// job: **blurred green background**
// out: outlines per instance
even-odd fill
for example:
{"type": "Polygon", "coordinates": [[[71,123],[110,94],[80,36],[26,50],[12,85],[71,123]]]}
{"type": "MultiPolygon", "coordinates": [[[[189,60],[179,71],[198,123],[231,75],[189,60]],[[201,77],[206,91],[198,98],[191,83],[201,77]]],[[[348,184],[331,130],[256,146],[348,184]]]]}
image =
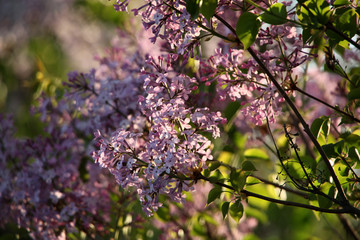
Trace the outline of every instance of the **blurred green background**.
{"type": "Polygon", "coordinates": [[[89,71],[92,67],[97,67],[97,63],[94,59],[95,56],[102,56],[105,50],[110,44],[111,40],[116,34],[116,29],[123,27],[125,20],[129,15],[125,13],[117,13],[112,6],[113,2],[105,0],[54,0],[50,1],[44,0],[18,0],[14,1],[0,0],[0,113],[11,113],[15,120],[18,136],[35,136],[41,129],[41,124],[29,114],[31,104],[40,96],[42,91],[52,94],[62,86],[62,81],[66,80],[68,71],[89,71]]]}

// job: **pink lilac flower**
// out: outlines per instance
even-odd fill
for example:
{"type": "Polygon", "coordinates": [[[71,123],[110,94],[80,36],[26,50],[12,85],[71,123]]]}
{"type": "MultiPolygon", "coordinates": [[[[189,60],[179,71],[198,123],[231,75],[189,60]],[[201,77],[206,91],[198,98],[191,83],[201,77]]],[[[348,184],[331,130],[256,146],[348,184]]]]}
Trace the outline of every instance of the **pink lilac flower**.
{"type": "Polygon", "coordinates": [[[167,57],[160,57],[156,60],[150,57],[146,60],[148,68],[142,71],[143,89],[143,94],[138,96],[138,106],[141,113],[140,117],[146,122],[141,128],[137,127],[137,131],[132,131],[134,122],[129,122],[128,128],[120,128],[107,137],[98,131],[96,135],[99,150],[93,153],[94,160],[103,167],[108,169],[115,177],[117,181],[123,188],[132,187],[136,189],[145,212],[149,215],[162,205],[158,199],[160,194],[166,195],[175,201],[180,202],[184,200],[183,192],[192,190],[191,178],[194,178],[192,169],[206,168],[206,161],[212,158],[210,140],[200,133],[209,132],[214,139],[220,136],[218,125],[225,122],[220,113],[211,112],[206,108],[197,108],[193,106],[189,106],[187,102],[191,98],[193,86],[197,85],[197,81],[185,75],[175,73],[172,68],[172,58],[169,54],[167,57]]]}
{"type": "MultiPolygon", "coordinates": [[[[9,119],[1,117],[0,131],[1,139],[6,139],[0,151],[1,178],[0,199],[2,207],[0,225],[10,222],[15,222],[20,227],[26,228],[33,239],[59,239],[67,232],[76,232],[80,227],[84,231],[91,231],[90,222],[96,226],[106,225],[110,220],[106,213],[110,207],[110,195],[113,184],[108,181],[101,185],[97,184],[104,173],[99,172],[86,182],[81,177],[79,171],[79,164],[86,154],[84,150],[84,142],[77,138],[71,128],[65,125],[61,128],[55,127],[48,127],[48,137],[38,137],[34,139],[20,140],[14,137],[13,125],[9,119]]],[[[58,116],[51,119],[65,120],[56,113],[52,113],[58,116]]],[[[49,125],[57,125],[57,122],[48,122],[49,125]]],[[[93,164],[88,171],[94,172],[91,168],[97,168],[93,164]]]]}
{"type": "MultiPolygon", "coordinates": [[[[137,15],[139,14],[142,18],[143,27],[147,30],[151,30],[153,35],[150,39],[153,44],[159,39],[165,40],[171,48],[186,59],[193,54],[193,49],[199,45],[200,28],[191,18],[190,14],[186,11],[185,4],[179,0],[171,1],[158,0],[154,1],[147,0],[145,4],[138,8],[131,10],[137,15]]],[[[114,5],[116,10],[125,11],[129,1],[123,1],[117,0],[117,4],[114,5]]],[[[204,17],[201,21],[207,22],[204,17]]]]}

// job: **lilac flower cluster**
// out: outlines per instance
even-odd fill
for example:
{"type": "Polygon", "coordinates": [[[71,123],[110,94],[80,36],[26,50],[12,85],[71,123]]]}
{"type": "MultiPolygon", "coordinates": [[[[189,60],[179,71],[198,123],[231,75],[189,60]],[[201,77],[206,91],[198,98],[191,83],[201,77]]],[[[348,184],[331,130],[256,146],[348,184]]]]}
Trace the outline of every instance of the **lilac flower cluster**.
{"type": "MultiPolygon", "coordinates": [[[[15,138],[13,124],[9,118],[1,117],[0,122],[0,177],[1,181],[0,188],[0,203],[2,207],[0,225],[12,222],[17,223],[19,227],[26,228],[33,239],[64,239],[67,233],[76,232],[80,229],[90,235],[95,230],[93,226],[99,229],[105,227],[110,220],[108,214],[111,206],[109,195],[115,185],[96,166],[88,165],[86,171],[89,176],[87,181],[78,170],[82,160],[86,161],[84,142],[75,136],[72,130],[64,124],[62,128],[55,127],[50,121],[48,128],[47,137],[38,137],[34,139],[23,140],[15,138]]],[[[65,121],[65,117],[60,119],[65,121]]]]}
{"type": "MultiPolygon", "coordinates": [[[[231,99],[232,101],[241,100],[244,106],[242,111],[253,124],[260,125],[267,119],[274,123],[281,110],[281,103],[283,99],[257,63],[242,50],[222,44],[222,49],[215,49],[215,54],[210,57],[208,61],[201,60],[201,65],[199,78],[208,86],[214,81],[217,85],[217,89],[220,100],[231,99]]],[[[220,1],[215,12],[219,17],[213,17],[209,22],[200,15],[198,19],[192,20],[185,8],[185,3],[180,1],[149,1],[144,5],[131,11],[141,15],[144,29],[151,29],[153,34],[150,41],[155,42],[157,38],[164,39],[171,49],[176,50],[176,54],[184,55],[185,60],[193,54],[194,46],[199,46],[200,40],[200,29],[213,35],[210,31],[218,31],[221,35],[230,37],[233,33],[228,26],[235,28],[237,17],[241,11],[239,7],[241,3],[237,1],[220,1]],[[213,27],[218,24],[219,28],[213,27]]],[[[290,78],[295,78],[293,69],[307,61],[311,60],[311,56],[304,48],[302,40],[295,27],[289,23],[284,25],[270,26],[265,29],[261,28],[258,37],[258,43],[262,48],[254,48],[255,52],[268,69],[284,84],[288,83],[290,78]]],[[[117,11],[127,11],[128,1],[118,1],[114,6],[117,11]]],[[[257,9],[253,9],[253,13],[260,13],[257,9]]],[[[265,3],[260,3],[262,7],[267,7],[265,3]]],[[[291,18],[294,12],[289,12],[291,18]]],[[[287,6],[292,5],[287,2],[287,6]]]]}
{"type": "Polygon", "coordinates": [[[113,47],[108,51],[108,56],[99,59],[100,67],[85,74],[76,72],[69,73],[69,80],[66,84],[69,89],[65,96],[73,101],[69,106],[75,111],[81,114],[81,118],[77,119],[75,123],[76,128],[88,135],[93,133],[95,129],[101,129],[107,133],[123,125],[127,125],[131,122],[137,120],[137,112],[139,112],[137,104],[137,96],[142,92],[141,85],[143,81],[143,77],[139,76],[139,71],[143,68],[145,63],[138,52],[128,59],[124,57],[130,54],[123,49],[125,48],[113,47]]]}
{"type": "Polygon", "coordinates": [[[98,131],[97,136],[100,150],[93,153],[94,160],[115,175],[117,181],[123,188],[134,187],[137,191],[146,213],[150,216],[161,204],[158,200],[160,194],[165,194],[175,201],[179,202],[183,200],[183,191],[188,191],[192,189],[191,182],[195,179],[194,172],[206,167],[206,161],[212,159],[211,150],[211,141],[205,136],[205,132],[209,132],[214,139],[220,136],[218,125],[225,122],[220,113],[211,112],[206,108],[199,108],[190,105],[192,89],[196,89],[197,84],[195,79],[192,79],[185,75],[175,73],[170,65],[173,60],[170,55],[164,58],[160,56],[157,61],[151,58],[147,59],[148,69],[142,70],[143,87],[144,93],[138,98],[139,112],[135,114],[138,121],[129,121],[127,125],[112,133],[109,139],[98,131]]]}
{"type": "Polygon", "coordinates": [[[217,49],[215,55],[211,56],[207,61],[202,61],[201,66],[202,81],[207,85],[209,85],[213,82],[217,82],[217,91],[219,99],[223,101],[228,98],[233,101],[241,100],[243,105],[242,112],[249,121],[257,125],[262,125],[264,120],[268,119],[272,122],[274,122],[281,109],[280,105],[283,99],[278,93],[272,83],[267,79],[265,74],[259,72],[259,68],[254,61],[245,56],[243,50],[229,49],[227,54],[223,52],[227,50],[217,49]]]}
{"type": "MultiPolygon", "coordinates": [[[[39,115],[41,120],[44,124],[44,136],[40,136],[35,139],[21,140],[14,136],[15,131],[12,122],[7,118],[1,118],[0,131],[1,140],[0,158],[1,174],[0,201],[5,210],[1,212],[0,226],[10,222],[17,223],[19,227],[26,228],[34,239],[64,239],[68,233],[81,231],[92,237],[97,230],[109,229],[110,217],[112,205],[109,195],[118,194],[116,181],[104,170],[93,164],[89,164],[94,146],[90,143],[93,136],[94,129],[101,129],[103,133],[109,134],[121,126],[130,130],[143,129],[144,118],[137,103],[138,95],[143,92],[142,87],[145,77],[140,75],[141,70],[146,64],[138,52],[133,54],[131,58],[124,48],[114,47],[110,48],[106,57],[98,59],[100,63],[100,67],[85,74],[75,72],[69,73],[69,78],[65,85],[66,90],[62,99],[57,101],[47,95],[38,100],[38,105],[33,109],[33,113],[39,115]]],[[[106,234],[106,230],[101,233],[106,234]]]]}
{"type": "MultiPolygon", "coordinates": [[[[157,38],[163,39],[176,53],[155,59],[151,56],[144,59],[136,57],[137,66],[131,70],[131,64],[122,59],[114,59],[103,64],[108,69],[102,74],[91,73],[81,78],[89,83],[84,89],[92,96],[86,96],[86,103],[79,98],[77,102],[93,115],[101,117],[107,116],[109,123],[104,125],[104,118],[91,126],[99,129],[96,134],[99,150],[92,153],[95,161],[112,173],[123,188],[131,187],[137,190],[145,211],[150,216],[161,204],[158,199],[160,194],[164,194],[179,202],[183,200],[182,192],[191,190],[192,180],[196,180],[195,173],[206,167],[206,161],[211,158],[211,142],[204,132],[209,132],[214,139],[220,135],[218,124],[226,122],[219,113],[212,112],[207,108],[196,107],[197,103],[192,93],[201,83],[207,86],[215,82],[220,99],[242,100],[243,104],[242,112],[253,124],[262,125],[267,118],[271,122],[275,122],[276,117],[280,112],[283,99],[255,61],[247,56],[243,50],[238,49],[218,50],[207,61],[201,60],[199,78],[190,78],[172,67],[173,63],[179,63],[178,57],[183,54],[185,60],[193,54],[193,45],[199,43],[200,26],[207,26],[208,22],[200,17],[200,22],[193,21],[186,11],[184,3],[180,1],[148,1],[146,4],[134,10],[135,15],[140,14],[145,29],[151,29],[153,35],[150,39],[154,44],[157,38]]],[[[268,68],[283,81],[287,80],[296,66],[309,59],[307,54],[301,51],[297,34],[292,26],[277,26],[263,31],[258,37],[264,44],[276,46],[265,51],[255,50],[268,68]],[[295,49],[286,48],[286,42],[291,42],[295,49]],[[274,43],[277,38],[283,39],[278,46],[274,43]],[[283,65],[277,63],[282,60],[283,65]]],[[[218,11],[221,15],[229,8],[234,6],[234,2],[222,1],[218,11]]],[[[118,1],[114,8],[119,11],[127,11],[128,1],[118,1]]],[[[80,79],[78,75],[72,79],[80,79]]]]}
{"type": "MultiPolygon", "coordinates": [[[[146,0],[144,5],[138,8],[132,9],[135,15],[141,15],[143,25],[146,30],[150,29],[153,35],[150,39],[153,44],[159,39],[165,40],[168,45],[179,54],[184,56],[185,59],[192,55],[192,51],[199,43],[198,36],[199,38],[201,28],[192,20],[190,15],[186,10],[184,2],[179,0],[172,1],[160,0],[153,1],[151,0],[146,0]]],[[[117,11],[127,11],[127,7],[130,1],[128,0],[123,1],[117,0],[117,4],[113,4],[117,11]]],[[[205,17],[200,20],[206,23],[205,17]]]]}
{"type": "MultiPolygon", "coordinates": [[[[247,118],[251,122],[257,125],[262,125],[267,118],[270,122],[275,122],[277,117],[281,111],[281,104],[284,100],[279,94],[271,81],[254,59],[250,58],[244,50],[225,47],[215,50],[215,54],[211,56],[208,60],[202,60],[200,70],[201,80],[208,86],[214,82],[217,84],[217,89],[219,100],[224,100],[228,98],[233,101],[241,100],[243,105],[242,112],[247,118]]],[[[280,26],[272,26],[260,32],[258,37],[260,45],[267,46],[268,49],[262,50],[254,48],[254,51],[267,68],[284,86],[294,79],[301,77],[301,72],[295,69],[305,62],[312,59],[311,55],[307,52],[303,50],[303,44],[300,35],[298,35],[295,28],[287,25],[280,26]]],[[[287,91],[292,88],[286,87],[287,91]]]]}

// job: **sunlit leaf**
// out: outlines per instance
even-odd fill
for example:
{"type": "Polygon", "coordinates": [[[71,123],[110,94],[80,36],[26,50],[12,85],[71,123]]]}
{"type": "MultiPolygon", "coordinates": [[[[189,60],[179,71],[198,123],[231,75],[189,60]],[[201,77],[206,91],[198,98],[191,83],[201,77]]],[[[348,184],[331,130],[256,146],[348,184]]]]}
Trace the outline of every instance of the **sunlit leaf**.
{"type": "Polygon", "coordinates": [[[238,37],[243,44],[245,49],[249,48],[254,42],[260,29],[261,23],[259,19],[258,15],[254,14],[250,12],[244,12],[239,18],[236,27],[236,32],[238,37]]]}
{"type": "Polygon", "coordinates": [[[239,192],[243,189],[246,183],[246,179],[248,175],[243,171],[239,170],[232,169],[231,173],[230,174],[230,181],[233,187],[239,192]]]}
{"type": "Polygon", "coordinates": [[[269,7],[268,11],[263,13],[261,16],[262,21],[263,21],[270,24],[277,25],[283,24],[287,22],[287,14],[286,7],[281,3],[275,3],[269,7]]]}
{"type": "MultiPolygon", "coordinates": [[[[323,183],[320,190],[331,198],[333,198],[335,194],[335,190],[334,186],[333,186],[329,183],[323,183]]],[[[318,196],[318,201],[319,207],[328,209],[329,208],[331,207],[333,203],[329,198],[319,195],[318,196]]]]}
{"type": "Polygon", "coordinates": [[[211,18],[215,13],[216,8],[218,3],[218,0],[203,0],[200,8],[200,12],[209,22],[211,18]]]}
{"type": "Polygon", "coordinates": [[[267,154],[264,150],[257,148],[251,148],[246,150],[245,149],[244,156],[247,158],[261,159],[265,159],[265,160],[269,158],[267,154]]]}
{"type": "Polygon", "coordinates": [[[242,201],[238,199],[235,203],[231,203],[231,204],[229,208],[229,212],[231,217],[237,222],[242,218],[244,209],[242,203],[240,202],[242,201]]]}

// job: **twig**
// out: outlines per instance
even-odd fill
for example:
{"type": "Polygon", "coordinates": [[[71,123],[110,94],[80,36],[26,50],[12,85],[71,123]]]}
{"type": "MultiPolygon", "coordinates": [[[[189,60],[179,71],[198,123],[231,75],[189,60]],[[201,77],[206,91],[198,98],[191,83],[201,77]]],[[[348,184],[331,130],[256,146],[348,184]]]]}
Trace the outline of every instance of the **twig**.
{"type": "MultiPolygon", "coordinates": [[[[353,209],[344,208],[342,209],[327,209],[314,206],[295,202],[276,199],[268,197],[252,192],[251,192],[244,189],[240,191],[241,193],[248,197],[253,197],[267,201],[284,205],[289,206],[293,206],[316,211],[327,213],[333,213],[337,214],[342,213],[354,213],[353,209]]],[[[235,189],[231,186],[224,183],[218,182],[216,182],[212,184],[215,184],[224,187],[231,190],[235,191],[235,189]]],[[[199,178],[209,182],[211,182],[210,179],[200,174],[199,178]]],[[[360,214],[356,213],[355,212],[356,215],[360,216],[360,214]]]]}
{"type": "MultiPolygon", "coordinates": [[[[350,206],[350,205],[346,197],[342,187],[336,175],[326,154],[312,133],[309,126],[304,119],[292,101],[284,90],[264,64],[252,49],[250,46],[247,50],[259,65],[262,70],[264,71],[271,81],[275,86],[280,94],[285,100],[296,116],[304,128],[304,130],[314,144],[326,165],[335,184],[339,194],[342,201],[346,206],[350,206]]],[[[360,214],[360,209],[359,212],[360,214]]]]}
{"type": "Polygon", "coordinates": [[[350,114],[343,111],[338,108],[335,107],[316,97],[310,94],[309,94],[296,86],[293,86],[292,89],[301,93],[302,94],[307,96],[315,100],[332,109],[337,112],[350,118],[354,121],[360,123],[360,120],[356,118],[350,114]]]}
{"type": "Polygon", "coordinates": [[[339,214],[338,217],[343,226],[348,234],[352,236],[354,240],[360,240],[360,237],[358,233],[350,223],[342,214],[339,214]]]}
{"type": "Polygon", "coordinates": [[[350,43],[355,47],[360,50],[360,45],[358,44],[345,34],[337,29],[338,28],[335,28],[331,22],[329,22],[326,25],[325,24],[326,28],[332,31],[346,40],[350,43]]]}

